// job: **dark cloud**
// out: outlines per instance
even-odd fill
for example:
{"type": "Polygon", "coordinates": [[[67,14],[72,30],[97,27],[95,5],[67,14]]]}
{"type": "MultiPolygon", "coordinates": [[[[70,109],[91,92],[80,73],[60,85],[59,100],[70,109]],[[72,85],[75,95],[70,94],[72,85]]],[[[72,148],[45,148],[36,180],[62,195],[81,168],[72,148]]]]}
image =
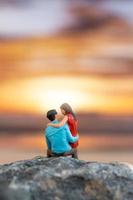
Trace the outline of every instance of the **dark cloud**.
{"type": "Polygon", "coordinates": [[[106,28],[112,26],[114,26],[114,32],[118,29],[123,29],[123,28],[126,24],[126,23],[119,15],[112,13],[108,12],[104,9],[103,9],[99,6],[97,6],[97,2],[93,2],[93,4],[92,5],[88,4],[81,4],[77,5],[76,2],[71,8],[70,6],[70,11],[75,20],[75,24],[74,24],[70,27],[66,29],[66,31],[73,32],[85,31],[89,30],[91,31],[99,29],[106,28]]]}

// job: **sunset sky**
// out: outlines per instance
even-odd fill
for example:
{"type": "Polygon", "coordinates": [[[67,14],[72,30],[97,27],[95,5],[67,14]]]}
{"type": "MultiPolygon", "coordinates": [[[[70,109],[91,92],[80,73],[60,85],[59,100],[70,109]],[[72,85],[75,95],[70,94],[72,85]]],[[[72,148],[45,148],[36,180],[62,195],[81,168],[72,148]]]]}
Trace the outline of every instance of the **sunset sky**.
{"type": "Polygon", "coordinates": [[[0,113],[42,113],[52,108],[58,108],[62,103],[66,102],[70,103],[77,112],[96,112],[112,114],[124,114],[128,115],[133,114],[133,77],[132,56],[133,48],[132,23],[129,19],[132,15],[131,2],[129,1],[124,9],[125,2],[121,3],[121,10],[116,2],[116,7],[108,3],[99,4],[94,9],[95,5],[91,4],[91,8],[95,10],[96,16],[94,19],[96,30],[90,31],[89,23],[82,28],[80,22],[85,19],[89,20],[90,14],[84,5],[76,4],[71,5],[65,1],[56,1],[52,4],[48,1],[44,2],[40,1],[29,1],[23,4],[16,1],[13,3],[9,1],[0,1],[0,18],[1,22],[0,31],[0,98],[0,113]],[[113,18],[107,24],[103,24],[102,28],[97,27],[97,18],[106,19],[106,15],[112,17],[116,16],[116,22],[113,18]],[[79,11],[80,8],[85,9],[85,14],[79,11]],[[46,5],[48,9],[44,12],[46,5]],[[129,12],[126,11],[130,7],[129,12]],[[81,31],[84,27],[84,32],[81,31]]]}

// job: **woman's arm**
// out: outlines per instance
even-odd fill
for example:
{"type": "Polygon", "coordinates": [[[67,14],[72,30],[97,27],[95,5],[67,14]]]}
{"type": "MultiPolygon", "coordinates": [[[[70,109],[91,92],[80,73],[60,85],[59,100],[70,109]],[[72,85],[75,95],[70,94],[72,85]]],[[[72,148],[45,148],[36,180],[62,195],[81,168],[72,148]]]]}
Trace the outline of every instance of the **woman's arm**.
{"type": "Polygon", "coordinates": [[[65,125],[66,121],[67,123],[68,117],[69,116],[65,116],[61,122],[57,124],[49,123],[48,122],[47,126],[51,126],[57,128],[61,127],[61,126],[65,125]]]}
{"type": "Polygon", "coordinates": [[[79,137],[78,133],[77,136],[72,136],[72,135],[68,127],[66,127],[66,131],[68,142],[74,143],[78,141],[79,137]]]}

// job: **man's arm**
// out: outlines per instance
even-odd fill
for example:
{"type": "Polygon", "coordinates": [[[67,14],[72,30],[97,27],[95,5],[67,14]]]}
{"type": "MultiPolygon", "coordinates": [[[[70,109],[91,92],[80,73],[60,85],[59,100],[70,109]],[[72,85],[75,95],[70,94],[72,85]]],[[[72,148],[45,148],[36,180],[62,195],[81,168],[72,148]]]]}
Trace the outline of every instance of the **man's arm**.
{"type": "Polygon", "coordinates": [[[78,142],[76,141],[80,138],[77,136],[73,137],[67,125],[66,124],[65,128],[67,136],[68,142],[73,143],[78,142]]]}

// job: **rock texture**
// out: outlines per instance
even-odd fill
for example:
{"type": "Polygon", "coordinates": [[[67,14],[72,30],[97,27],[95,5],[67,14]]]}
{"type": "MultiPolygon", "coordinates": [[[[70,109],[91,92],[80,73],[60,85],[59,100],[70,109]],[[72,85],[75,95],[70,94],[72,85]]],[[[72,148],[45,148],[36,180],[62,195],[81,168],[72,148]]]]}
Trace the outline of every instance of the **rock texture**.
{"type": "Polygon", "coordinates": [[[36,157],[35,159],[29,160],[20,161],[13,163],[2,165],[0,165],[0,200],[44,200],[42,199],[49,200],[104,200],[133,200],[133,171],[132,166],[115,162],[116,163],[109,163],[87,162],[70,158],[63,157],[57,158],[52,158],[36,157]]]}

